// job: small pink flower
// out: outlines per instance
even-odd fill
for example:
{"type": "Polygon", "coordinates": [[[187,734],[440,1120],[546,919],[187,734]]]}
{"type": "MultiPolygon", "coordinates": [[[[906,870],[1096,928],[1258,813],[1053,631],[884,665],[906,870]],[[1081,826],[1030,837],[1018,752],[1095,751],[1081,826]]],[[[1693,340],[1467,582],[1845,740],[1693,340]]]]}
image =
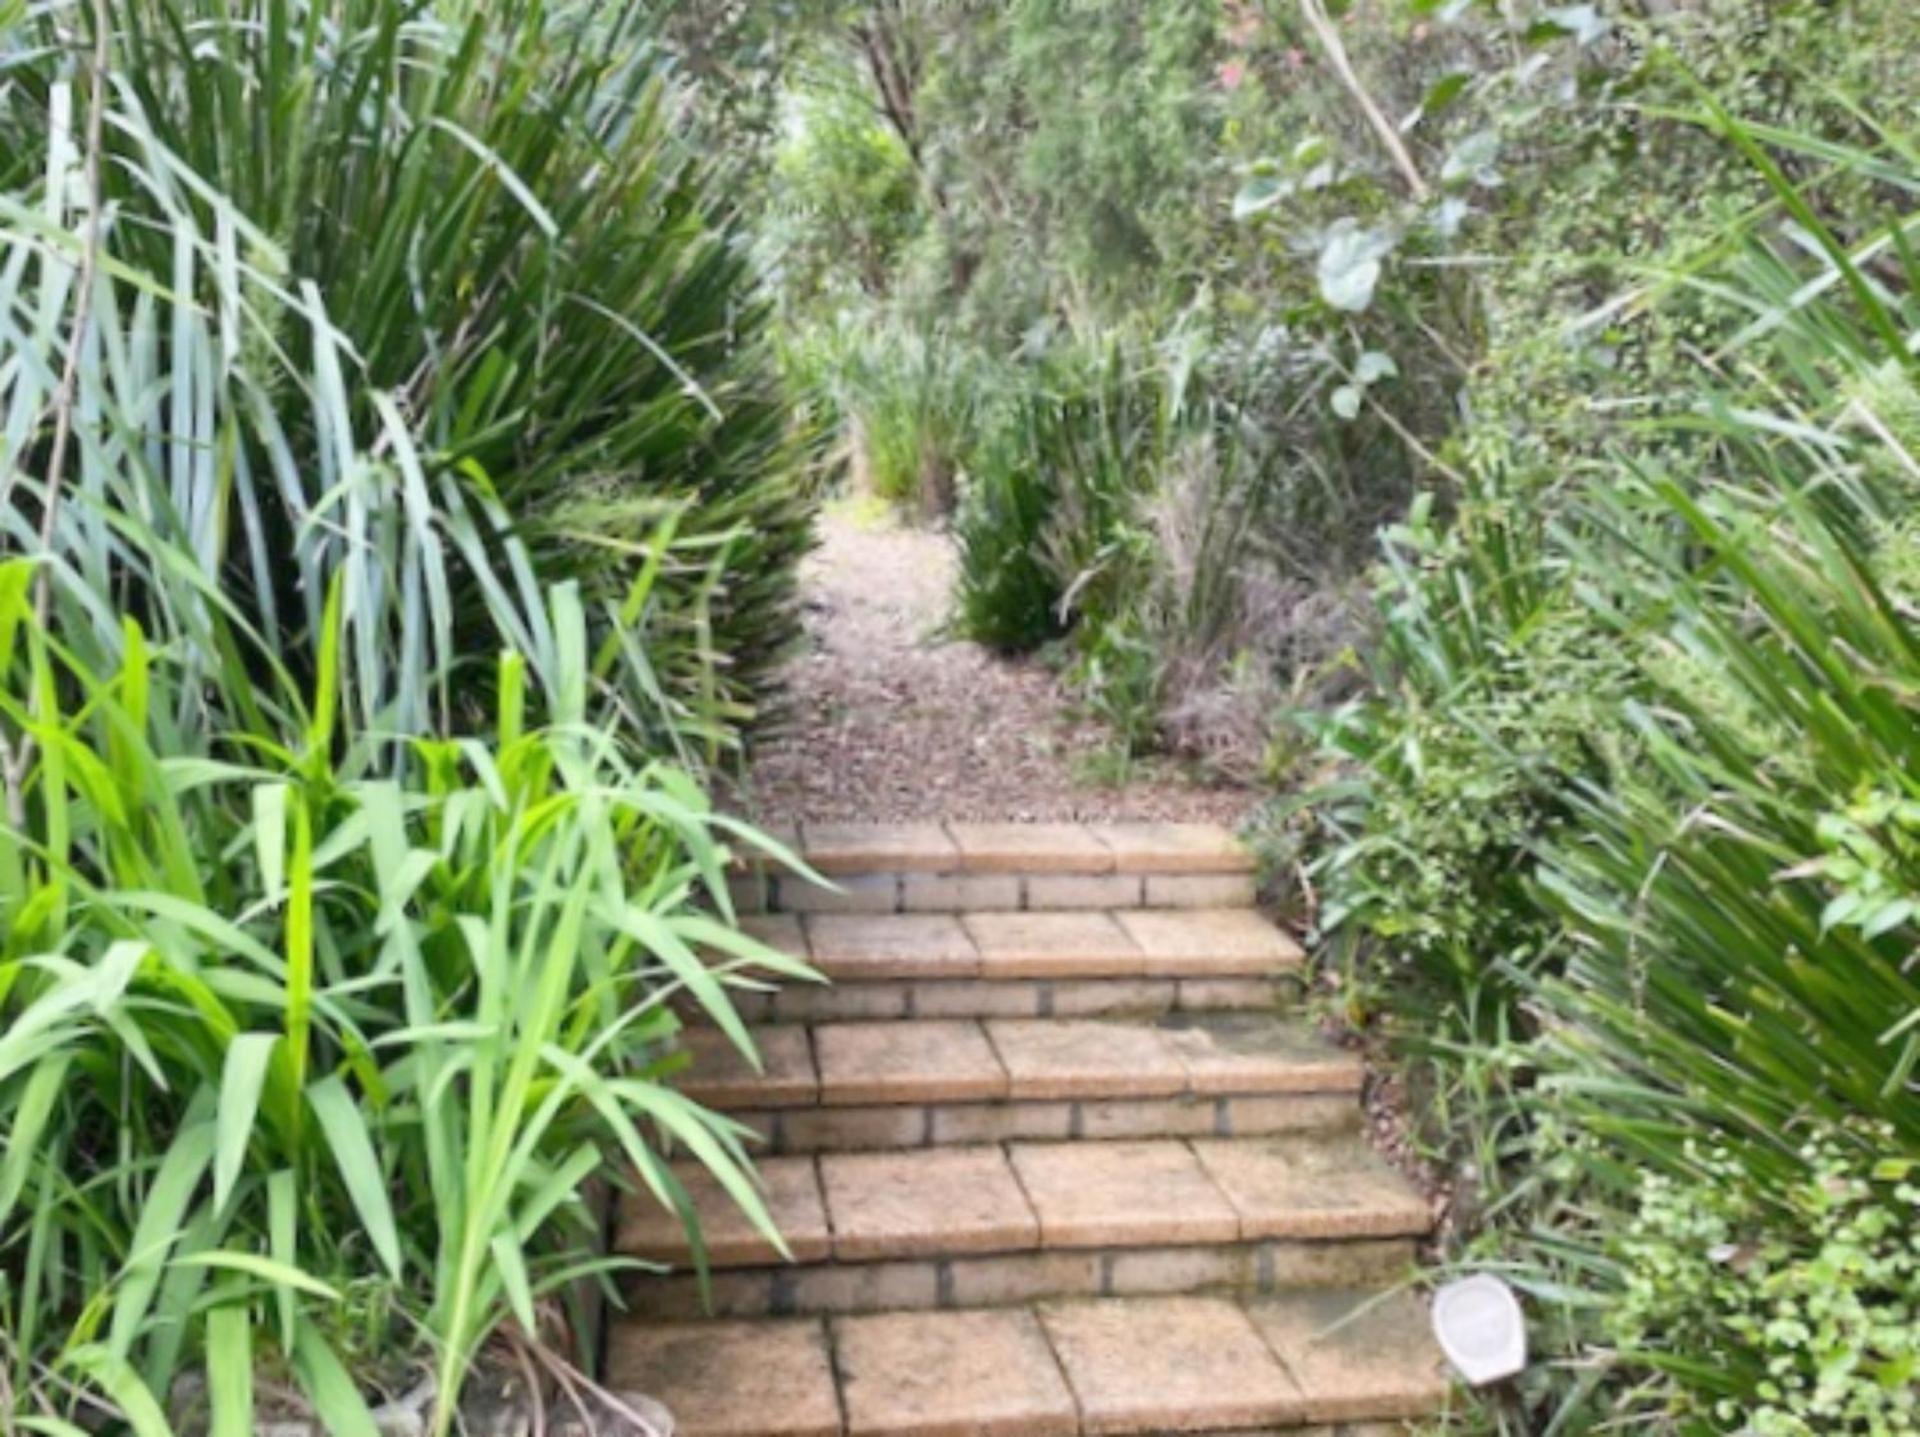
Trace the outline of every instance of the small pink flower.
{"type": "Polygon", "coordinates": [[[1238,89],[1245,80],[1246,72],[1245,62],[1238,60],[1222,62],[1218,68],[1218,78],[1223,88],[1230,91],[1238,89]]]}

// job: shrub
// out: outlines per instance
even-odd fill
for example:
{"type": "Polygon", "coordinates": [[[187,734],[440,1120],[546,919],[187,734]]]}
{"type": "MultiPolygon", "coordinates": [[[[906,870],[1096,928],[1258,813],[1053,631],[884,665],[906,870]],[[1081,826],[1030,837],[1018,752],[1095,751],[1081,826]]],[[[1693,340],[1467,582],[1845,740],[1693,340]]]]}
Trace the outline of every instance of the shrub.
{"type": "Polygon", "coordinates": [[[1807,1175],[1772,1191],[1755,1191],[1740,1165],[1721,1153],[1694,1154],[1698,1176],[1686,1181],[1652,1173],[1641,1180],[1636,1215],[1615,1244],[1626,1285],[1605,1326],[1624,1357],[1670,1375],[1658,1394],[1670,1419],[1774,1437],[1911,1432],[1920,1422],[1920,1252],[1912,1238],[1920,1219],[1920,1191],[1908,1162],[1875,1163],[1870,1149],[1894,1138],[1884,1133],[1810,1139],[1802,1153],[1807,1175]]]}
{"type": "MultiPolygon", "coordinates": [[[[325,14],[266,0],[242,13],[211,0],[142,0],[114,8],[99,178],[104,266],[91,309],[81,412],[114,416],[129,434],[171,425],[171,444],[150,440],[152,465],[121,464],[117,450],[78,445],[76,493],[53,537],[61,569],[101,584],[108,522],[89,507],[108,484],[119,515],[189,549],[248,623],[285,633],[285,655],[309,673],[330,574],[346,570],[344,683],[359,714],[415,728],[453,695],[420,693],[419,676],[477,650],[484,681],[498,635],[550,670],[536,611],[548,577],[577,577],[600,632],[640,626],[648,673],[628,675],[631,711],[654,719],[661,699],[717,750],[794,633],[792,574],[807,521],[743,232],[708,166],[679,146],[641,18],[608,19],[598,7],[353,2],[325,14]],[[654,611],[608,621],[670,522],[674,546],[652,562],[654,611]]],[[[72,255],[90,223],[68,43],[88,30],[84,6],[61,0],[0,34],[10,81],[0,93],[0,151],[47,157],[22,175],[5,233],[9,254],[41,259],[17,272],[39,352],[60,354],[72,255]],[[31,213],[54,215],[57,235],[26,227],[31,213]]],[[[4,382],[16,414],[43,410],[60,368],[14,370],[4,382]]],[[[138,574],[141,541],[112,556],[138,574]]]]}
{"type": "MultiPolygon", "coordinates": [[[[1720,365],[1691,375],[1686,401],[1601,460],[1574,453],[1549,508],[1527,482],[1471,494],[1425,568],[1396,555],[1382,589],[1384,689],[1334,735],[1360,768],[1324,795],[1344,834],[1313,869],[1326,920],[1355,924],[1389,984],[1410,955],[1424,982],[1391,995],[1407,1026],[1464,1035],[1429,1046],[1467,1121],[1446,1146],[1469,1149],[1488,1227],[1466,1254],[1528,1284],[1570,1351],[1625,1335],[1634,1345],[1608,1368],[1542,1366],[1519,1395],[1491,1403],[1510,1431],[1609,1419],[1681,1430],[1908,1430],[1913,1374],[1877,1334],[1900,1320],[1907,1297],[1838,1264],[1850,1242],[1872,1243],[1893,1188],[1859,1203],[1862,1227],[1822,1212],[1820,1193],[1913,1162],[1920,1145],[1909,1081],[1920,1042],[1911,814],[1917,758],[1909,704],[1920,670],[1904,586],[1912,573],[1906,530],[1919,472],[1899,417],[1920,272],[1899,248],[1789,178],[1787,165],[1806,154],[1858,174],[1890,174],[1875,154],[1823,138],[1755,132],[1708,102],[1697,117],[1747,156],[1779,202],[1685,278],[1721,304],[1720,365]],[[1782,1275],[1772,1288],[1751,1290],[1683,1248],[1694,1221],[1743,1225],[1782,1275]],[[1766,1326],[1762,1312],[1825,1280],[1825,1331],[1766,1326]],[[1449,906],[1443,923],[1422,927],[1427,901],[1449,906]],[[1782,246],[1781,214],[1809,247],[1782,246]],[[1860,1385],[1848,1364],[1882,1362],[1860,1385]],[[1414,905],[1398,898],[1433,876],[1414,905]]],[[[1861,1261],[1896,1285],[1906,1280],[1886,1246],[1861,1261]]]]}
{"type": "Polygon", "coordinates": [[[1589,1125],[1652,1165],[1671,1160],[1676,1136],[1695,1124],[1710,1127],[1761,1183],[1791,1174],[1798,1165],[1786,1150],[1800,1124],[1879,1120],[1907,1147],[1920,1149],[1920,1121],[1900,1090],[1920,1047],[1920,986],[1912,974],[1916,848],[1900,836],[1920,742],[1898,696],[1920,679],[1920,650],[1874,574],[1874,558],[1829,487],[1839,476],[1782,467],[1750,474],[1747,489],[1720,489],[1695,500],[1669,480],[1654,485],[1699,548],[1675,546],[1661,585],[1646,596],[1663,620],[1653,648],[1689,657],[1683,668],[1649,666],[1650,693],[1627,709],[1644,742],[1642,759],[1572,792],[1573,823],[1544,850],[1541,899],[1574,939],[1566,974],[1543,991],[1548,1010],[1573,1021],[1554,1035],[1579,1070],[1607,1073],[1604,1102],[1585,1100],[1577,1083],[1562,1095],[1589,1125]]]}
{"type": "Polygon", "coordinates": [[[1374,671],[1371,691],[1327,714],[1301,710],[1295,721],[1344,766],[1333,781],[1304,795],[1316,829],[1311,874],[1321,901],[1314,919],[1346,955],[1355,1003],[1372,980],[1364,969],[1370,951],[1390,967],[1384,981],[1411,979],[1441,1006],[1421,1012],[1421,1028],[1459,1038],[1489,1037],[1503,1028],[1529,974],[1550,957],[1558,925],[1540,913],[1527,891],[1535,846],[1561,831],[1571,812],[1566,790],[1578,779],[1597,773],[1629,743],[1617,706],[1633,684],[1627,654],[1593,634],[1573,593],[1572,572],[1542,551],[1537,529],[1471,508],[1443,533],[1422,504],[1386,534],[1373,597],[1382,617],[1369,656],[1374,671]],[[1468,1032],[1445,1032],[1464,1019],[1468,1032]]]}
{"type": "Polygon", "coordinates": [[[764,1227],[738,1128],[674,1094],[676,1011],[695,1008],[751,1048],[726,994],[744,970],[799,971],[733,931],[722,876],[730,839],[753,836],[715,813],[700,787],[792,626],[790,585],[807,512],[763,353],[760,293],[708,169],[678,149],[643,33],[590,7],[142,3],[0,11],[0,413],[0,534],[0,1136],[0,1394],[48,1430],[117,1419],[150,1437],[187,1377],[204,1368],[215,1431],[246,1432],[261,1379],[297,1389],[331,1430],[367,1437],[369,1398],[427,1367],[436,1433],[458,1420],[462,1384],[484,1348],[542,1350],[556,1308],[608,1274],[595,1182],[635,1185],[692,1218],[661,1156],[678,1147],[704,1163],[764,1227]]]}
{"type": "MultiPolygon", "coordinates": [[[[372,1432],[363,1392],[406,1388],[431,1370],[435,1432],[450,1431],[476,1354],[511,1317],[528,1336],[585,1281],[611,1271],[588,1178],[624,1173],[692,1221],[688,1200],[659,1156],[666,1144],[693,1152],[771,1237],[737,1126],[678,1097],[667,1083],[681,995],[753,1052],[725,991],[746,966],[798,976],[803,970],[700,911],[724,900],[725,828],[689,777],[586,721],[584,682],[568,679],[547,727],[526,728],[526,663],[503,658],[491,733],[415,738],[410,782],[379,776],[383,734],[342,735],[337,589],[311,701],[280,694],[300,731],[184,735],[170,723],[193,672],[127,622],[120,665],[98,672],[65,655],[33,619],[26,561],[0,569],[0,721],[38,753],[21,786],[28,823],[0,828],[0,1007],[9,1017],[0,1045],[0,1323],[10,1389],[27,1412],[73,1416],[102,1395],[145,1431],[188,1367],[205,1362],[217,1430],[246,1430],[257,1367],[292,1380],[334,1432],[372,1432]]],[[[564,652],[584,653],[584,618],[574,591],[560,589],[551,616],[564,652]]]]}
{"type": "Polygon", "coordinates": [[[957,606],[963,632],[997,647],[1025,651],[1070,634],[1071,677],[1089,709],[1104,719],[1127,754],[1175,745],[1250,778],[1261,763],[1278,694],[1319,689],[1329,661],[1351,636],[1339,534],[1377,516],[1367,499],[1338,493],[1291,431],[1272,432],[1265,422],[1276,393],[1310,392],[1286,350],[1248,354],[1210,350],[1212,335],[1184,330],[1150,344],[1116,333],[1085,342],[1063,341],[1004,373],[1001,404],[982,408],[987,423],[970,453],[960,524],[961,566],[957,606]]]}
{"type": "Polygon", "coordinates": [[[967,464],[969,485],[958,528],[961,556],[958,604],[963,631],[998,648],[1027,651],[1066,631],[1076,617],[1090,615],[1096,627],[1112,616],[1137,573],[1127,535],[1137,527],[1140,503],[1151,484],[1165,416],[1158,373],[1147,357],[1117,340],[1100,349],[1071,346],[1041,355],[1007,384],[1008,397],[974,445],[967,464]]]}

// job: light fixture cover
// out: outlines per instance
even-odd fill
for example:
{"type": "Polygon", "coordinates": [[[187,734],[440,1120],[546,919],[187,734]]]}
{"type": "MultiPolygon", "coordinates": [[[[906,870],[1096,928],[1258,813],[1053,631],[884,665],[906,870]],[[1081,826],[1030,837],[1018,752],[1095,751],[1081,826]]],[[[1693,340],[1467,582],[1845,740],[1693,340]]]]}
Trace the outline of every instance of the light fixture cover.
{"type": "Polygon", "coordinates": [[[1436,1338],[1451,1362],[1470,1385],[1479,1387],[1514,1376],[1527,1365],[1526,1321],[1512,1287],[1495,1277],[1481,1273],[1443,1286],[1436,1294],[1432,1305],[1432,1321],[1436,1338]]]}

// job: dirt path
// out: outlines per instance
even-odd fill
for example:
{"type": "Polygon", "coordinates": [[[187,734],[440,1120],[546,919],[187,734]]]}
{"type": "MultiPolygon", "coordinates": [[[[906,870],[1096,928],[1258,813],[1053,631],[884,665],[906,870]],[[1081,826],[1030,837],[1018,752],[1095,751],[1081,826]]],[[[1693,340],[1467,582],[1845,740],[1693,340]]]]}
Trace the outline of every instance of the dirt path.
{"type": "Polygon", "coordinates": [[[820,545],[801,573],[809,642],[788,673],[790,713],[781,730],[760,746],[747,805],[764,820],[1044,819],[1164,819],[1237,821],[1252,802],[1242,789],[1197,786],[1177,774],[1134,771],[1122,787],[1094,785],[1087,772],[1106,745],[1099,727],[1070,718],[1063,688],[1046,668],[1033,661],[1008,660],[944,634],[956,559],[951,541],[942,534],[903,526],[854,507],[831,506],[820,519],[820,545]]]}

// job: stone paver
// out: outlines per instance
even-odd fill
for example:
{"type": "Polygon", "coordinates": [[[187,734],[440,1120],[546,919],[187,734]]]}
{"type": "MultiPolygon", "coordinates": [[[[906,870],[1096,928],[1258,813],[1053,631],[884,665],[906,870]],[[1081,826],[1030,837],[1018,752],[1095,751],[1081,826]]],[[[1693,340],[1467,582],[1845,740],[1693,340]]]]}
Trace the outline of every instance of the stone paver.
{"type": "MultiPolygon", "coordinates": [[[[805,1157],[761,1159],[756,1165],[761,1180],[763,1201],[796,1262],[824,1261],[831,1253],[831,1243],[813,1159],[805,1157]]],[[[682,1185],[698,1218],[709,1261],[714,1267],[737,1267],[781,1262],[780,1254],[704,1165],[694,1162],[673,1163],[671,1172],[682,1185]]],[[[623,1205],[616,1247],[624,1255],[683,1266],[691,1261],[692,1248],[679,1212],[655,1200],[645,1189],[623,1205]]]]}
{"type": "Polygon", "coordinates": [[[942,1313],[897,1313],[836,1319],[832,1328],[850,1437],[1078,1437],[1078,1412],[1036,1318],[1023,1310],[942,1313]]]}
{"type": "Polygon", "coordinates": [[[1018,874],[954,873],[950,874],[910,874],[903,878],[900,887],[901,909],[907,912],[927,911],[946,912],[977,910],[997,911],[1019,909],[1022,899],[1022,879],[1018,874]]]}
{"type": "Polygon", "coordinates": [[[967,914],[961,921],[979,953],[981,974],[988,978],[1103,978],[1132,977],[1143,973],[1145,960],[1135,942],[1107,912],[996,912],[967,914]]]}
{"type": "Polygon", "coordinates": [[[778,907],[787,912],[809,914],[889,914],[899,909],[901,880],[897,874],[851,874],[829,881],[835,886],[827,887],[804,881],[795,875],[782,876],[777,885],[778,907]]]}
{"type": "Polygon", "coordinates": [[[817,871],[830,876],[877,872],[949,872],[959,867],[956,848],[943,827],[936,823],[871,824],[808,823],[803,826],[803,856],[817,871]]]}
{"type": "Polygon", "coordinates": [[[1256,866],[1254,855],[1225,827],[1206,824],[1139,823],[1089,825],[1090,832],[1114,854],[1117,873],[1251,873],[1256,866]]]}
{"type": "Polygon", "coordinates": [[[1008,1077],[978,1022],[960,1021],[826,1024],[813,1029],[819,1066],[821,1101],[837,1106],[986,1101],[1008,1096],[1008,1077]]]}
{"type": "Polygon", "coordinates": [[[1177,985],[1170,980],[1138,978],[1134,979],[1103,979],[1051,980],[1048,984],[1050,1008],[1035,1015],[1055,1018],[1145,1017],[1167,1013],[1177,1000],[1177,985]]]}
{"type": "Polygon", "coordinates": [[[1447,1400],[1450,1385],[1444,1359],[1433,1338],[1425,1305],[1411,1293],[1381,1294],[1334,1291],[1300,1293],[1251,1302],[1248,1314],[1303,1391],[1308,1417],[1321,1422],[1365,1422],[1412,1418],[1439,1410],[1447,1400]]]}
{"type": "Polygon", "coordinates": [[[826,1151],[884,1150],[923,1146],[928,1128],[927,1110],[915,1104],[871,1107],[824,1107],[787,1110],[778,1115],[778,1150],[798,1154],[826,1151]]]}
{"type": "Polygon", "coordinates": [[[1112,873],[1096,874],[1053,873],[1028,875],[1024,880],[1027,909],[1038,911],[1061,910],[1114,910],[1138,907],[1144,901],[1145,885],[1141,875],[1112,873]]]}
{"type": "Polygon", "coordinates": [[[1040,1235],[1036,1218],[999,1147],[974,1147],[863,1154],[828,1154],[819,1159],[836,1256],[849,1261],[1015,1250],[1035,1246],[1040,1235]]]}
{"type": "Polygon", "coordinates": [[[1101,1098],[1167,1096],[1187,1091],[1187,1069],[1167,1034],[1151,1027],[1089,1020],[991,1020],[984,1025],[1008,1073],[1010,1095],[1019,1099],[1101,1098]]]}
{"type": "Polygon", "coordinates": [[[1260,976],[1300,967],[1304,956],[1296,943],[1257,911],[1246,909],[1143,910],[1119,911],[1114,918],[1143,952],[1146,972],[1211,976],[1260,976]]]}
{"type": "Polygon", "coordinates": [[[1177,1141],[1016,1145],[1009,1150],[1012,1165],[1039,1219],[1043,1247],[1112,1247],[1233,1242],[1240,1233],[1236,1212],[1185,1145],[1177,1141]]]}
{"type": "Polygon", "coordinates": [[[1240,1215],[1243,1237],[1345,1238],[1411,1236],[1426,1232],[1431,1218],[1425,1202],[1390,1166],[1357,1138],[1335,1139],[1301,1136],[1223,1140],[1195,1139],[1191,1144],[1202,1165],[1240,1215]]]}
{"type": "Polygon", "coordinates": [[[898,1020],[911,1016],[908,1006],[909,984],[898,981],[830,983],[825,985],[788,984],[775,995],[775,1012],[781,1022],[810,1022],[898,1020]]]}
{"type": "Polygon", "coordinates": [[[811,914],[805,923],[813,962],[827,977],[843,982],[897,979],[959,979],[977,976],[980,970],[979,952],[958,919],[948,914],[811,914]]]}
{"type": "Polygon", "coordinates": [[[1359,1056],[1335,1049],[1304,1027],[1251,1014],[1184,1015],[1167,1026],[1170,1043],[1186,1065],[1192,1091],[1205,1095],[1264,1092],[1322,1092],[1359,1093],[1365,1075],[1359,1056]]]}
{"type": "Polygon", "coordinates": [[[1040,1316],[1081,1411],[1083,1432],[1090,1434],[1182,1433],[1297,1421],[1305,1412],[1302,1394],[1237,1304],[1215,1298],[1157,1298],[1046,1305],[1040,1316]]]}
{"type": "Polygon", "coordinates": [[[778,1108],[810,1105],[818,1100],[818,1085],[806,1028],[776,1025],[750,1030],[764,1066],[759,1071],[725,1034],[716,1028],[692,1027],[679,1034],[679,1042],[692,1061],[680,1080],[680,1090],[688,1099],[715,1108],[778,1108]]]}
{"type": "Polygon", "coordinates": [[[664,1404],[676,1418],[678,1437],[841,1437],[841,1413],[822,1321],[810,1319],[787,1321],[732,1321],[659,1325],[618,1323],[609,1336],[608,1381],[613,1389],[641,1392],[664,1404]]]}
{"type": "Polygon", "coordinates": [[[961,869],[971,872],[1075,873],[1108,873],[1115,867],[1112,851],[1082,825],[1057,823],[953,823],[947,827],[959,852],[961,869]]]}

